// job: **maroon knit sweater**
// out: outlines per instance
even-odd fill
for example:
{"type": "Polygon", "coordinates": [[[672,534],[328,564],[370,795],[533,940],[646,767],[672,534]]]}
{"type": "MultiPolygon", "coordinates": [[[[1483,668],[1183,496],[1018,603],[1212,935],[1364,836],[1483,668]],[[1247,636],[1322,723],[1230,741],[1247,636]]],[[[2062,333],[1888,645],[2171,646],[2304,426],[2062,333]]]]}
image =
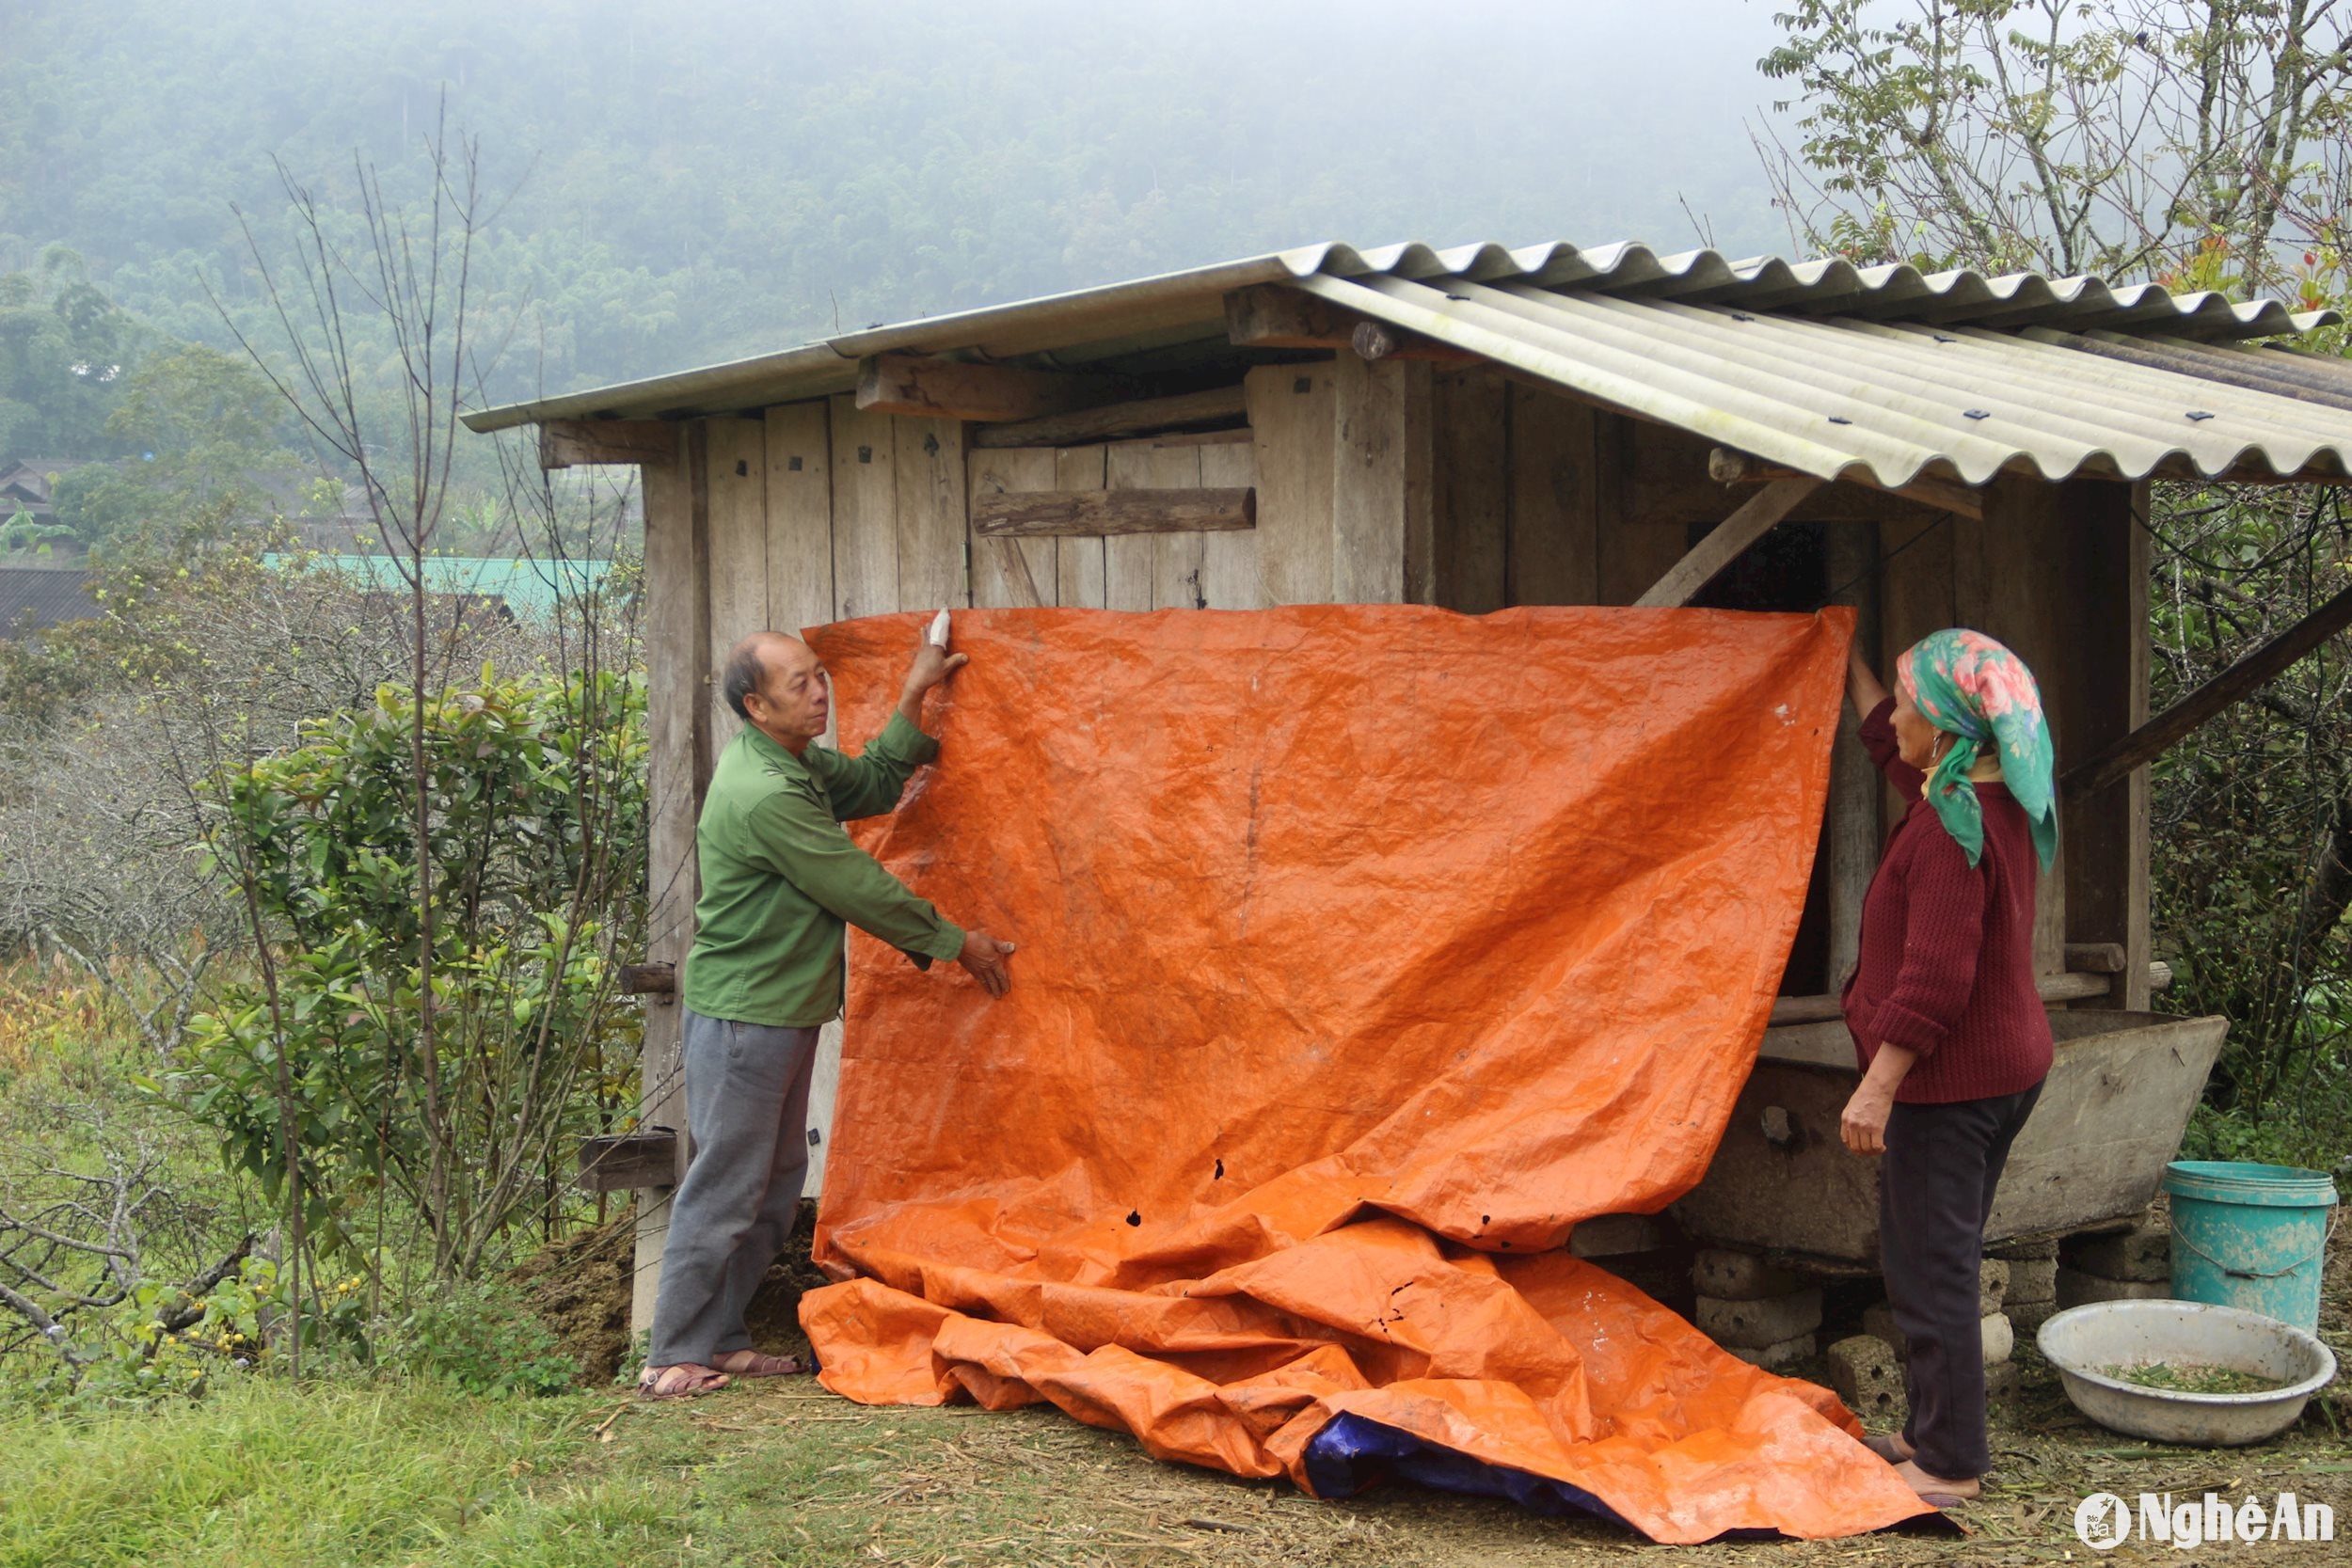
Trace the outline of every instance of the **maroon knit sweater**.
{"type": "Polygon", "coordinates": [[[1920,793],[1925,775],[1899,758],[1889,699],[1864,720],[1859,736],[1875,763],[1911,805],[1890,836],[1862,908],[1858,965],[1842,996],[1845,1013],[1865,1071],[1883,1042],[1920,1053],[1895,1097],[1901,1103],[1943,1103],[2009,1095],[2039,1084],[2052,1063],[2053,1036],[2036,984],[2033,942],[2038,862],[2026,815],[2002,784],[1979,783],[1984,830],[1982,853],[1975,868],[1920,793]]]}

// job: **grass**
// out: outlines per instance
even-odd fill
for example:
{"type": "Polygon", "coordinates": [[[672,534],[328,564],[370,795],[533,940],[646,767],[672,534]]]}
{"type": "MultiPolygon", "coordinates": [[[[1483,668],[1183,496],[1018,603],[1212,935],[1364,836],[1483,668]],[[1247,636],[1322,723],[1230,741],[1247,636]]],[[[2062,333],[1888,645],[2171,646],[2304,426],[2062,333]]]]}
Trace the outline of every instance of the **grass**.
{"type": "MultiPolygon", "coordinates": [[[[1299,1565],[1303,1568],[1524,1568],[1650,1552],[1631,1536],[1593,1520],[1547,1520],[1509,1505],[1397,1487],[1345,1503],[1314,1502],[1282,1482],[1252,1482],[1151,1460],[1130,1438],[1080,1426],[1054,1410],[857,1408],[801,1380],[744,1386],[707,1399],[648,1405],[611,1392],[533,1400],[469,1397],[431,1379],[327,1382],[298,1389],[272,1379],[223,1383],[201,1403],[14,1422],[0,1470],[0,1568],[199,1562],[215,1568],[551,1568],[624,1563],[682,1568],[871,1563],[943,1568],[1009,1565],[1299,1565]]],[[[1963,1513],[1970,1539],[1896,1533],[1840,1543],[1738,1542],[1675,1550],[1676,1560],[1708,1567],[1865,1560],[1882,1564],[2056,1562],[2074,1550],[2073,1507],[2089,1491],[2258,1494],[2288,1490],[2348,1513],[2352,1449],[2317,1408],[2285,1439],[2249,1450],[2203,1450],[2136,1444],[2090,1424],[2066,1405],[2046,1368],[2027,1360],[2026,1390],[1995,1417],[1995,1490],[1963,1513]]]]}

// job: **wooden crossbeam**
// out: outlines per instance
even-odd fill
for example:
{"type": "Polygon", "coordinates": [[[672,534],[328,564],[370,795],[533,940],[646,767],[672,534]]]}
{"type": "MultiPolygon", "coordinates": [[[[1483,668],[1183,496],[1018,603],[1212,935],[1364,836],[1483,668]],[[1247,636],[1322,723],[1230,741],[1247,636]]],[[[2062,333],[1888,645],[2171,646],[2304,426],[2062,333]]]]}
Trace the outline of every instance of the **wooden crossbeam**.
{"type": "Polygon", "coordinates": [[[1671,608],[1686,605],[1735,559],[1823,484],[1819,479],[1804,475],[1773,481],[1743,503],[1694,546],[1635,603],[1638,608],[1671,608]]]}
{"type": "Polygon", "coordinates": [[[1366,318],[1302,292],[1278,283],[1235,290],[1224,296],[1229,340],[1237,346],[1263,348],[1310,348],[1338,350],[1352,348],[1355,327],[1366,318]]]}
{"type": "Polygon", "coordinates": [[[631,1133],[583,1137],[577,1150],[577,1185],[593,1193],[672,1186],[677,1180],[677,1134],[669,1128],[649,1128],[631,1133]]]}
{"type": "Polygon", "coordinates": [[[675,462],[680,426],[662,420],[551,420],[540,425],[540,462],[544,470],[581,466],[618,465],[666,467],[675,462]]]}
{"type": "Polygon", "coordinates": [[[1116,378],[973,363],[922,356],[891,354],[862,359],[854,406],[863,412],[997,422],[1030,420],[1117,401],[1124,392],[1116,378]]]}
{"type": "Polygon", "coordinates": [[[1247,410],[1243,388],[1239,386],[1118,404],[981,427],[973,433],[973,445],[984,448],[1081,446],[1122,436],[1183,428],[1245,419],[1247,410]]]}
{"type": "Polygon", "coordinates": [[[970,504],[974,532],[982,537],[1055,537],[1238,531],[1255,528],[1255,489],[1244,487],[1009,492],[976,496],[970,504]]]}
{"type": "Polygon", "coordinates": [[[2251,694],[2352,623],[2352,586],[2341,591],[2304,618],[2131,732],[2069,769],[2061,779],[2061,788],[2068,796],[2092,795],[2127,777],[2214,717],[2251,694]]]}

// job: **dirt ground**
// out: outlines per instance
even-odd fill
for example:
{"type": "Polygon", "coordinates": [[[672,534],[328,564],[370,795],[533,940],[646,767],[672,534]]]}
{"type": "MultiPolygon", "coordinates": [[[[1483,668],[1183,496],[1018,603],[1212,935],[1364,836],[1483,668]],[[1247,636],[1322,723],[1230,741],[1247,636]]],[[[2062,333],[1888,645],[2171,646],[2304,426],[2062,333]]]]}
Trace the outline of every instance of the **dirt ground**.
{"type": "MultiPolygon", "coordinates": [[[[1283,1482],[1255,1482],[1151,1460],[1130,1437],[1087,1428],[1045,1407],[992,1416],[975,1409],[861,1408],[801,1380],[741,1386],[702,1401],[620,1407],[590,1465],[675,1465],[691,1485],[687,1505],[711,1544],[770,1510],[823,1560],[853,1540],[857,1560],[937,1565],[989,1562],[1381,1565],[1532,1564],[1663,1550],[1600,1521],[1544,1519],[1511,1505],[1397,1486],[1341,1503],[1315,1502],[1283,1482]]],[[[2280,1490],[2332,1506],[2352,1532],[2352,1398],[2331,1388],[2285,1437],[2252,1449],[2213,1450],[2153,1446],[2098,1428],[2074,1411],[2028,1340],[2019,1346],[2019,1391],[1992,1412],[1995,1470],[1984,1498],[1953,1515],[1963,1532],[1907,1530],[1837,1542],[1725,1542],[1672,1551],[1697,1564],[1817,1562],[2015,1564],[2091,1560],[2072,1528],[2075,1504],[2092,1491],[2270,1497],[2280,1490]]],[[[627,1244],[600,1232],[566,1323],[566,1342],[591,1371],[605,1366],[627,1317],[627,1244]],[[592,1280],[612,1292],[593,1307],[592,1280]]],[[[2226,1545],[2202,1555],[2130,1543],[2102,1561],[2335,1561],[2352,1547],[2347,1544],[2226,1545]]],[[[755,1334],[772,1351],[802,1348],[792,1311],[815,1270],[779,1265],[755,1311],[755,1334]]],[[[2321,1332],[2342,1354],[2352,1352],[2352,1247],[2332,1251],[2321,1332]]],[[[538,1287],[555,1294],[557,1268],[538,1287]]]]}

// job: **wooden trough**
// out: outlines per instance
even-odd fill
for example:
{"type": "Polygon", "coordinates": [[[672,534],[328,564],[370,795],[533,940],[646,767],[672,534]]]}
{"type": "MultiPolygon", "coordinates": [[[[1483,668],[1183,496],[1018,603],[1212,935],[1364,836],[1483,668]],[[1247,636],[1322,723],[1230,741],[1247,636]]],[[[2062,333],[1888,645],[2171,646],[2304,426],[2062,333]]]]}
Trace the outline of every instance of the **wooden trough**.
{"type": "MultiPolygon", "coordinates": [[[[2153,1200],[2227,1031],[2223,1018],[2181,1019],[2137,1011],[2063,1011],[2051,1015],[2058,1051],[2042,1096],[2012,1149],[1987,1231],[1987,1243],[2090,1229],[2137,1215],[2153,1200]]],[[[1875,1267],[1878,1256],[1878,1160],[1848,1152],[1839,1138],[1840,1114],[1860,1082],[1850,1040],[1835,1054],[1813,1033],[1770,1030],[1756,1068],[1740,1095],[1716,1156],[1701,1184],[1673,1207],[1672,1215],[1693,1239],[1708,1244],[1875,1267]]]]}

